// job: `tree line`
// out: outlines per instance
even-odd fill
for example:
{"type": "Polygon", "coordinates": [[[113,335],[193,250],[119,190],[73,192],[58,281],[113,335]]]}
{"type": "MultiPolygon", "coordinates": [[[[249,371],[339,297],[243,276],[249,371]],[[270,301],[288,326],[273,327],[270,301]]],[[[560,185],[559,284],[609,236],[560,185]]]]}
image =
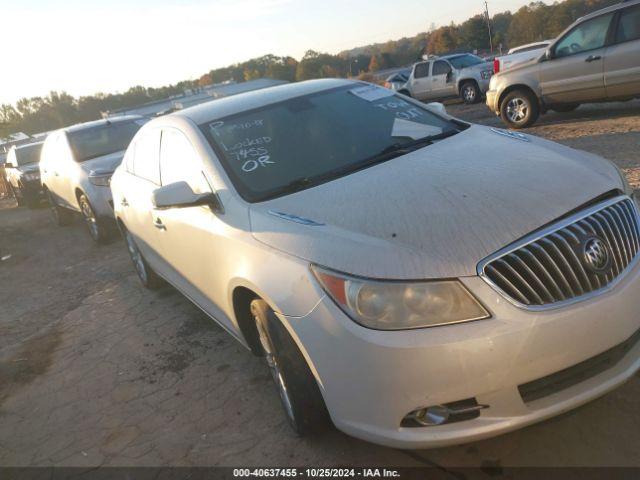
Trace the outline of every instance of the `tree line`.
{"type": "MultiPolygon", "coordinates": [[[[151,101],[182,93],[187,89],[228,81],[242,82],[265,77],[293,82],[316,78],[339,77],[358,77],[370,79],[371,74],[384,69],[408,65],[416,61],[424,54],[440,54],[459,51],[477,51],[488,53],[490,46],[486,16],[476,15],[461,23],[436,28],[433,24],[427,31],[414,36],[344,51],[335,55],[310,50],[299,60],[289,56],[267,55],[225,67],[214,69],[195,80],[186,80],[173,85],[157,88],[135,86],[125,92],[112,94],[102,93],[76,98],[64,92],[52,92],[46,97],[21,98],[15,105],[4,104],[0,106],[0,138],[19,131],[31,134],[50,130],[72,124],[100,118],[101,112],[133,107],[151,101]]],[[[494,51],[540,40],[553,38],[575,20],[588,13],[618,2],[618,0],[566,0],[548,5],[538,1],[522,7],[514,13],[507,11],[493,15],[490,21],[494,51]]]]}

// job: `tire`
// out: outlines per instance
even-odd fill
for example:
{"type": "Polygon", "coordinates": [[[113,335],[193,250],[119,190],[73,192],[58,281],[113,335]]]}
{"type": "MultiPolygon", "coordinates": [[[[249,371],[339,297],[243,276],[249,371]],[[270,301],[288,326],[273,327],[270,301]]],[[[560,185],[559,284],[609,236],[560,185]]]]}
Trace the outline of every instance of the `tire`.
{"type": "Polygon", "coordinates": [[[25,202],[23,196],[19,194],[21,193],[21,192],[10,184],[10,186],[11,192],[19,207],[24,206],[25,202]]]}
{"type": "Polygon", "coordinates": [[[500,105],[500,115],[504,123],[511,128],[517,129],[529,127],[536,121],[539,115],[539,107],[537,99],[531,92],[524,90],[514,90],[506,95],[500,105]]]}
{"type": "Polygon", "coordinates": [[[552,107],[551,109],[557,112],[562,113],[566,113],[571,112],[577,109],[580,105],[581,104],[566,104],[564,105],[557,105],[552,107]]]}
{"type": "Polygon", "coordinates": [[[46,194],[49,205],[50,212],[55,224],[59,226],[66,226],[71,224],[73,218],[71,212],[65,208],[58,205],[55,200],[52,194],[47,190],[46,194]]]}
{"type": "Polygon", "coordinates": [[[155,290],[164,285],[164,282],[160,276],[150,267],[139,249],[135,240],[128,230],[123,226],[122,232],[137,275],[140,281],[144,287],[150,290],[155,290]]]}
{"type": "Polygon", "coordinates": [[[288,422],[295,433],[299,436],[303,436],[324,431],[331,425],[330,418],[317,383],[304,357],[284,326],[264,300],[256,299],[251,302],[250,309],[255,321],[265,358],[275,383],[288,422]]]}
{"type": "Polygon", "coordinates": [[[82,192],[78,197],[78,203],[83,219],[93,241],[99,244],[107,244],[113,237],[113,230],[107,222],[107,221],[98,217],[95,212],[87,196],[82,192]]]}
{"type": "Polygon", "coordinates": [[[465,104],[473,104],[478,103],[481,99],[481,93],[477,84],[473,81],[464,81],[460,88],[460,96],[465,104]]]}
{"type": "Polygon", "coordinates": [[[32,193],[32,194],[27,195],[25,198],[26,206],[30,209],[36,209],[40,204],[40,197],[37,195],[32,193]]]}

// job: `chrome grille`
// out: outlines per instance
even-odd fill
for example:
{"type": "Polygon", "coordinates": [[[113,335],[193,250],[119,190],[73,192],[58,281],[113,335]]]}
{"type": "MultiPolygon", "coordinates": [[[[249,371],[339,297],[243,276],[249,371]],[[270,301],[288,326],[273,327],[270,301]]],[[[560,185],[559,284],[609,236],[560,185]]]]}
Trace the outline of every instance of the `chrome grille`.
{"type": "Polygon", "coordinates": [[[484,260],[478,267],[479,274],[492,286],[516,305],[531,309],[541,309],[558,306],[577,301],[611,287],[639,258],[640,244],[640,228],[637,207],[628,196],[620,196],[593,206],[528,237],[484,260]],[[604,264],[604,268],[596,268],[596,260],[604,264]],[[601,248],[593,248],[591,258],[589,247],[594,244],[601,248]]]}

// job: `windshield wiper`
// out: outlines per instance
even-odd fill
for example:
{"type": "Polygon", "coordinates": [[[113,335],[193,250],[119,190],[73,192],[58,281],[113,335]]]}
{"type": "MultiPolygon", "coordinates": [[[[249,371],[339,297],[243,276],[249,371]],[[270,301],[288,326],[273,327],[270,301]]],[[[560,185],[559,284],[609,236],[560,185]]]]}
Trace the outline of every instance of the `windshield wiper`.
{"type": "Polygon", "coordinates": [[[280,187],[274,192],[267,196],[261,200],[267,200],[276,196],[293,193],[340,177],[366,168],[373,165],[405,154],[431,144],[435,141],[443,139],[459,133],[459,130],[453,129],[434,135],[424,137],[419,139],[404,143],[398,142],[387,147],[378,153],[363,161],[338,168],[313,177],[303,177],[292,181],[280,187]]]}
{"type": "Polygon", "coordinates": [[[444,139],[459,133],[459,130],[454,129],[445,131],[438,134],[426,136],[409,142],[393,144],[382,151],[381,153],[386,153],[398,151],[404,151],[409,152],[431,144],[435,141],[444,139]]]}

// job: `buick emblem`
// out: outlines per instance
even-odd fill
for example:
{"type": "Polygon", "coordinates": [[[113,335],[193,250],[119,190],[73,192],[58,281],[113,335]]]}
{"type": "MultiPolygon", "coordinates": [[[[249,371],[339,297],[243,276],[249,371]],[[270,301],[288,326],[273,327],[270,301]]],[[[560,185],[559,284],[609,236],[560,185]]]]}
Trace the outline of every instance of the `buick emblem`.
{"type": "Polygon", "coordinates": [[[611,261],[609,248],[606,242],[600,238],[596,237],[590,237],[583,243],[583,255],[585,264],[588,269],[595,273],[602,273],[609,269],[611,261]]]}

